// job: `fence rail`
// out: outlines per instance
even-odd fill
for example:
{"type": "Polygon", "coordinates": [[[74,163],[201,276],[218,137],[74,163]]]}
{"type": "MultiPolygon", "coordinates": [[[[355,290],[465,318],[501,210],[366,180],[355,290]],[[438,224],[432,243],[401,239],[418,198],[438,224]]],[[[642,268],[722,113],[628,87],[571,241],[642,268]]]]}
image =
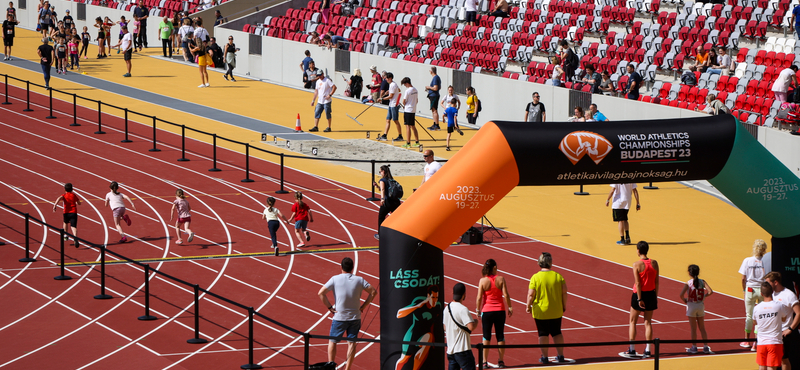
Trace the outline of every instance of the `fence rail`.
{"type": "MultiPolygon", "coordinates": [[[[37,261],[30,256],[30,223],[36,223],[60,235],[60,274],[53,279],[60,280],[69,280],[73,278],[65,274],[65,236],[74,240],[76,246],[82,244],[90,248],[97,249],[101,254],[100,266],[101,278],[99,295],[94,296],[95,300],[112,298],[105,293],[105,259],[106,253],[140,267],[144,274],[144,314],[136,319],[145,321],[158,319],[150,313],[150,279],[157,275],[192,289],[195,309],[194,337],[187,340],[188,343],[207,343],[206,339],[199,337],[199,298],[201,293],[214,297],[246,311],[248,322],[248,364],[241,365],[241,369],[262,369],[261,365],[253,362],[253,319],[257,316],[302,337],[304,341],[304,369],[309,369],[309,343],[311,339],[329,340],[338,338],[322,335],[315,335],[295,329],[263,314],[255,311],[253,307],[233,300],[157,269],[152,268],[149,264],[136,261],[110,249],[104,244],[99,244],[68,234],[65,230],[49,224],[0,201],[0,206],[19,216],[24,218],[25,257],[18,261],[28,263],[37,261]]],[[[73,98],[73,122],[69,126],[80,126],[77,120],[77,98],[98,104],[97,130],[95,134],[101,135],[105,133],[102,128],[102,106],[124,111],[124,138],[121,143],[130,143],[128,126],[130,113],[152,120],[153,135],[152,139],[153,147],[150,151],[158,151],[156,135],[158,122],[181,128],[181,158],[177,161],[185,161],[185,138],[186,130],[212,137],[213,153],[213,166],[209,171],[221,171],[217,167],[217,139],[244,146],[246,158],[246,177],[243,181],[249,180],[249,148],[279,157],[280,163],[280,188],[276,193],[283,194],[288,193],[284,188],[284,159],[289,158],[347,162],[370,163],[374,179],[375,163],[419,163],[423,161],[397,160],[355,160],[308,157],[274,152],[187,126],[160,119],[155,116],[138,112],[74,94],[49,88],[49,118],[55,118],[53,108],[53,91],[73,98]]],[[[681,344],[697,342],[690,340],[662,340],[657,338],[650,341],[634,341],[546,344],[486,345],[479,343],[470,346],[478,350],[479,369],[483,370],[483,348],[507,348],[514,349],[552,347],[589,347],[640,344],[653,344],[654,369],[659,370],[660,344],[681,344]]],[[[400,341],[380,339],[354,338],[354,342],[439,347],[445,347],[446,343],[400,341]]],[[[4,74],[0,74],[5,77],[5,100],[2,104],[9,105],[8,80],[12,79],[26,84],[26,112],[33,111],[30,107],[30,85],[45,88],[44,86],[4,74]]],[[[717,339],[704,341],[708,343],[734,343],[754,340],[750,339],[717,339]]],[[[374,184],[370,184],[372,191],[372,196],[366,200],[376,200],[374,184]]]]}

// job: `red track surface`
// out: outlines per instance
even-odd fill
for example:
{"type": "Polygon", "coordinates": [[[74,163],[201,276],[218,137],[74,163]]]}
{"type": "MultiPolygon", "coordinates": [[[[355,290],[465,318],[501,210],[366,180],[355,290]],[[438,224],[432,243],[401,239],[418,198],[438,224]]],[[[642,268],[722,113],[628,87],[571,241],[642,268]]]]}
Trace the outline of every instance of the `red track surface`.
{"type": "MultiPolygon", "coordinates": [[[[56,119],[45,119],[47,97],[32,93],[32,112],[22,112],[24,101],[12,98],[13,105],[0,105],[0,174],[0,200],[53,225],[61,225],[61,209],[53,213],[50,203],[63,192],[62,182],[73,182],[77,194],[90,201],[80,207],[79,235],[133,259],[271,251],[266,224],[259,219],[266,195],[278,197],[278,208],[288,214],[292,194],[276,196],[279,166],[259,160],[251,161],[253,183],[242,183],[244,156],[222,149],[218,150],[220,172],[208,172],[210,145],[192,140],[186,141],[188,162],[175,162],[180,156],[180,137],[160,130],[158,135],[160,152],[150,152],[152,128],[131,123],[131,144],[120,144],[122,119],[103,115],[104,135],[94,135],[97,113],[80,108],[78,117],[91,117],[92,122],[79,119],[80,127],[70,127],[72,104],[55,101],[56,119]],[[122,192],[136,198],[136,211],[131,213],[134,225],[125,228],[134,241],[121,245],[102,200],[112,180],[122,183],[122,192]],[[192,205],[195,242],[176,246],[168,214],[176,187],[185,190],[192,205]]],[[[246,311],[212,297],[200,297],[200,332],[211,344],[202,345],[185,343],[194,336],[193,296],[192,289],[155,275],[151,281],[151,309],[157,321],[138,321],[143,313],[143,270],[131,265],[107,265],[107,300],[92,299],[99,291],[99,267],[70,266],[65,273],[74,279],[56,282],[59,235],[32,224],[30,246],[38,261],[27,265],[16,261],[24,255],[24,219],[2,208],[0,212],[0,240],[10,244],[0,247],[0,352],[0,368],[32,368],[44,365],[60,368],[235,368],[248,362],[246,311]]],[[[454,246],[445,253],[446,291],[457,281],[468,283],[468,297],[474,297],[482,261],[493,257],[508,280],[516,314],[507,321],[506,335],[508,344],[536,343],[535,324],[523,309],[528,279],[538,270],[535,259],[545,249],[553,254],[557,270],[565,276],[571,294],[564,322],[566,342],[626,341],[631,279],[630,268],[512,234],[495,244],[454,246]]],[[[330,319],[315,295],[322,283],[339,271],[338,262],[345,254],[356,259],[356,272],[378,287],[378,252],[362,252],[151,263],[152,267],[243,304],[300,331],[327,335],[330,319]]],[[[287,190],[302,189],[316,216],[310,227],[313,237],[308,248],[374,246],[377,207],[364,201],[366,191],[287,168],[287,190]]],[[[269,368],[302,369],[303,338],[262,319],[255,319],[255,361],[269,368]]],[[[676,299],[683,283],[662,279],[660,307],[656,314],[655,336],[665,339],[688,339],[685,307],[676,299]]],[[[707,327],[712,338],[730,338],[742,335],[741,300],[717,294],[707,302],[707,327]]],[[[587,347],[567,350],[567,357],[581,362],[618,361],[621,348],[587,347]]],[[[363,317],[362,336],[373,339],[380,332],[378,299],[363,317]]],[[[360,345],[355,368],[378,369],[378,345],[360,345]]],[[[505,362],[509,367],[535,364],[540,352],[531,350],[507,350],[505,362]]],[[[66,246],[66,262],[99,260],[98,250],[66,246]]],[[[312,340],[311,362],[326,361],[326,341],[312,340]]],[[[283,227],[279,234],[281,251],[295,249],[294,231],[283,227]]],[[[684,345],[661,346],[668,355],[682,355],[684,345]]],[[[738,351],[734,344],[713,346],[716,353],[738,351]]],[[[12,96],[24,97],[24,91],[11,87],[12,96]]],[[[481,333],[473,333],[473,343],[478,343],[481,333]]],[[[496,351],[491,351],[490,362],[496,362],[496,351]]]]}

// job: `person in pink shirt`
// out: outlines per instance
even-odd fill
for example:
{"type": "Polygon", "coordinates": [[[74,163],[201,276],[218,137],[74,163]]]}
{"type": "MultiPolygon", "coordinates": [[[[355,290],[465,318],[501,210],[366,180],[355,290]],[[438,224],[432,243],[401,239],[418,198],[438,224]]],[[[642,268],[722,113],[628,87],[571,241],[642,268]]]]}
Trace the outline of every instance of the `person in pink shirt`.
{"type": "MultiPolygon", "coordinates": [[[[492,259],[488,259],[482,267],[482,277],[479,282],[478,287],[478,293],[476,303],[476,310],[478,317],[482,320],[483,338],[483,345],[490,345],[492,325],[494,327],[498,345],[505,345],[504,334],[504,329],[506,318],[506,312],[510,318],[513,313],[510,296],[508,290],[505,279],[497,274],[498,270],[496,262],[492,259]]],[[[504,369],[504,348],[499,348],[498,366],[504,369]]],[[[483,355],[484,361],[488,361],[489,349],[483,349],[483,355]]],[[[484,363],[484,368],[489,368],[488,363],[484,363]]]]}
{"type": "Polygon", "coordinates": [[[170,221],[171,223],[177,210],[178,219],[175,225],[177,240],[175,243],[179,245],[183,243],[181,236],[181,226],[184,226],[184,231],[188,234],[187,243],[192,242],[194,235],[190,228],[191,222],[191,207],[182,189],[176,189],[176,198],[173,202],[170,214],[170,221]]]}
{"type": "Polygon", "coordinates": [[[68,50],[70,58],[70,68],[74,70],[76,66],[80,71],[79,61],[78,50],[79,52],[78,46],[80,42],[80,38],[76,36],[72,38],[68,44],[68,50]]]}

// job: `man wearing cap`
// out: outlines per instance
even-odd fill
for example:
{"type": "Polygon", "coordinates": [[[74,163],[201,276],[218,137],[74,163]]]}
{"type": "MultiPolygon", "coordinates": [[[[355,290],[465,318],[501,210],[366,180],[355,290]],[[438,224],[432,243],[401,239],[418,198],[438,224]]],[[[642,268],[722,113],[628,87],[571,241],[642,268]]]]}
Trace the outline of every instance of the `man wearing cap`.
{"type": "Polygon", "coordinates": [[[377,71],[377,66],[373,65],[369,68],[372,73],[372,80],[371,84],[365,86],[370,89],[370,94],[374,103],[377,103],[380,96],[380,88],[382,81],[381,75],[377,71]]]}
{"type": "MultiPolygon", "coordinates": [[[[377,294],[377,290],[361,277],[353,275],[354,261],[349,257],[345,257],[341,262],[341,274],[333,276],[319,291],[318,295],[328,311],[334,314],[330,331],[330,337],[341,337],[346,331],[348,340],[357,338],[361,325],[362,312],[368,307],[377,294]],[[327,292],[333,292],[335,300],[335,305],[331,305],[327,296],[327,292]],[[360,297],[365,290],[368,294],[366,300],[361,304],[360,297]]],[[[348,350],[345,370],[350,370],[356,353],[356,341],[348,341],[348,350]]],[[[337,340],[330,340],[328,347],[328,362],[335,362],[337,340]]]]}
{"type": "Polygon", "coordinates": [[[123,36],[119,43],[113,46],[112,49],[120,46],[120,44],[124,54],[124,60],[126,65],[127,71],[122,77],[131,77],[131,73],[132,43],[132,37],[128,30],[127,25],[122,25],[121,29],[123,33],[123,36]]]}
{"type": "Polygon", "coordinates": [[[317,70],[318,78],[314,95],[312,99],[311,105],[314,106],[316,101],[315,116],[315,124],[313,128],[309,129],[310,132],[317,132],[320,118],[323,110],[325,111],[328,125],[324,132],[331,132],[331,125],[332,121],[331,112],[331,106],[332,96],[335,92],[337,88],[330,78],[327,77],[322,69],[317,70]]]}
{"type": "Polygon", "coordinates": [[[465,298],[466,289],[463,283],[457,283],[453,288],[453,300],[445,309],[443,316],[443,323],[446,335],[447,351],[447,357],[449,364],[448,370],[473,370],[476,366],[476,362],[470,346],[470,333],[476,328],[477,319],[472,317],[467,307],[462,304],[465,298]]]}

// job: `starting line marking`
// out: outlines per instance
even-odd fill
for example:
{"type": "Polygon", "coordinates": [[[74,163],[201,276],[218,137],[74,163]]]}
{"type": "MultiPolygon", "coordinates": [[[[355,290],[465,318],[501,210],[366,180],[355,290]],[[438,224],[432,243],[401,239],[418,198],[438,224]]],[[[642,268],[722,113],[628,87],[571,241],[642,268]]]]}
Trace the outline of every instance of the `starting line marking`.
{"type": "MultiPolygon", "coordinates": [[[[190,260],[222,259],[231,258],[254,257],[276,256],[275,251],[271,252],[248,253],[194,256],[171,257],[161,258],[134,259],[133,261],[142,263],[157,262],[185,261],[190,260]]],[[[278,256],[291,255],[329,253],[342,252],[376,250],[380,247],[374,246],[368,247],[346,248],[334,248],[310,250],[300,250],[280,252],[278,256]]],[[[101,264],[101,261],[90,261],[88,262],[77,262],[65,263],[64,266],[95,265],[101,264]]],[[[116,264],[127,264],[132,262],[125,260],[114,260],[112,261],[106,260],[105,265],[116,264]]],[[[55,265],[60,267],[60,264],[55,265]]]]}

